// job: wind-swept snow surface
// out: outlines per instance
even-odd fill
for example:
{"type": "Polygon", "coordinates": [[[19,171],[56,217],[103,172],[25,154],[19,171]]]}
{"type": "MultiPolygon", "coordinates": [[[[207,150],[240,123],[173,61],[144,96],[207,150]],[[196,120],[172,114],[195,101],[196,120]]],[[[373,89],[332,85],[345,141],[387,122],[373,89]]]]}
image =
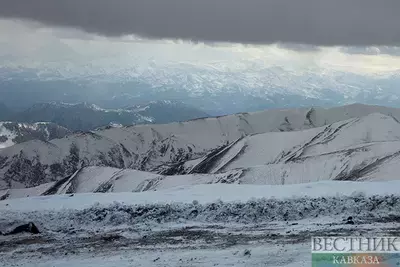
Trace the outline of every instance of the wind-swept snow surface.
{"type": "Polygon", "coordinates": [[[44,256],[40,259],[25,259],[17,261],[18,266],[25,267],[29,266],[42,267],[68,267],[72,266],[77,267],[130,267],[134,266],[147,267],[205,267],[212,266],[229,267],[233,266],[238,267],[247,267],[251,266],[258,267],[307,267],[311,265],[309,252],[310,248],[309,244],[281,245],[277,246],[275,245],[267,244],[252,246],[250,251],[247,246],[240,246],[232,248],[214,249],[183,249],[167,250],[164,248],[149,250],[119,250],[118,252],[106,253],[98,253],[89,256],[85,255],[79,255],[69,256],[60,259],[44,256]],[[246,251],[251,253],[244,255],[246,251]]]}
{"type": "Polygon", "coordinates": [[[89,207],[95,204],[106,205],[113,204],[115,201],[131,205],[138,204],[161,203],[192,203],[194,200],[201,204],[205,204],[217,201],[232,202],[238,201],[245,202],[252,199],[267,198],[281,199],[310,197],[311,198],[345,196],[349,197],[361,194],[366,196],[381,195],[395,195],[400,194],[400,181],[374,182],[347,182],[326,181],[321,182],[285,185],[255,185],[233,184],[215,184],[183,185],[157,191],[111,193],[103,194],[84,193],[76,194],[71,198],[69,194],[54,196],[42,196],[26,198],[4,200],[0,202],[0,211],[11,210],[33,211],[56,210],[61,208],[72,209],[81,209],[89,207]]]}
{"type": "Polygon", "coordinates": [[[0,229],[6,230],[22,222],[35,221],[42,233],[38,235],[0,236],[0,260],[4,266],[66,266],[67,262],[76,266],[133,266],[310,266],[310,237],[314,235],[342,235],[379,234],[399,231],[400,202],[399,181],[382,182],[378,183],[330,182],[278,186],[232,185],[227,184],[186,186],[155,192],[91,194],[81,194],[25,198],[0,201],[0,229]],[[348,216],[353,216],[354,226],[345,223],[348,216]],[[272,255],[278,252],[279,258],[272,255]]]}

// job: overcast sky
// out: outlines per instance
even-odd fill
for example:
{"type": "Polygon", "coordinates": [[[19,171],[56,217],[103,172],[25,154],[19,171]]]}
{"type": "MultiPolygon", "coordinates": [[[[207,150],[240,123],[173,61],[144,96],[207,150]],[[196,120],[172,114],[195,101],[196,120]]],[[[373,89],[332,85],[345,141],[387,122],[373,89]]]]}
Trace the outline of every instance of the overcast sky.
{"type": "Polygon", "coordinates": [[[261,43],[266,44],[278,42],[289,42],[321,45],[398,45],[400,41],[400,1],[394,0],[244,0],[83,0],[56,1],[52,0],[1,0],[0,16],[7,18],[19,18],[37,21],[53,26],[64,26],[83,29],[83,30],[109,36],[118,36],[128,34],[133,34],[156,38],[173,38],[190,39],[198,41],[208,41],[248,43],[261,43]]]}
{"type": "Polygon", "coordinates": [[[71,0],[65,1],[43,0],[1,0],[0,17],[0,57],[2,64],[34,66],[57,62],[67,62],[72,66],[82,64],[127,67],[151,64],[163,65],[178,62],[189,62],[201,66],[215,62],[236,63],[241,60],[267,66],[277,65],[301,69],[307,67],[326,69],[336,69],[364,73],[373,73],[399,70],[400,16],[400,0],[203,0],[71,0]]]}

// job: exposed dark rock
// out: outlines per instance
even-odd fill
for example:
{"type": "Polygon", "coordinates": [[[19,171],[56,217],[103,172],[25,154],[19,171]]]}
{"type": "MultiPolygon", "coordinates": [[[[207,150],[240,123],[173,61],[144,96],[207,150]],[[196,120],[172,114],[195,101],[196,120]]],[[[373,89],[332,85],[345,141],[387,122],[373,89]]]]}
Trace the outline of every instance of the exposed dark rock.
{"type": "Polygon", "coordinates": [[[2,234],[5,235],[13,235],[21,233],[26,232],[34,234],[39,234],[40,232],[39,230],[33,222],[28,222],[30,223],[18,226],[11,231],[7,233],[2,234]]]}
{"type": "Polygon", "coordinates": [[[8,140],[7,136],[1,135],[0,138],[0,143],[6,142],[8,140]]]}
{"type": "Polygon", "coordinates": [[[247,256],[250,257],[251,255],[251,251],[247,249],[245,249],[243,253],[243,256],[247,256]]]}
{"type": "Polygon", "coordinates": [[[351,224],[351,225],[355,224],[353,220],[353,217],[351,216],[349,217],[348,217],[345,224],[351,224]]]}

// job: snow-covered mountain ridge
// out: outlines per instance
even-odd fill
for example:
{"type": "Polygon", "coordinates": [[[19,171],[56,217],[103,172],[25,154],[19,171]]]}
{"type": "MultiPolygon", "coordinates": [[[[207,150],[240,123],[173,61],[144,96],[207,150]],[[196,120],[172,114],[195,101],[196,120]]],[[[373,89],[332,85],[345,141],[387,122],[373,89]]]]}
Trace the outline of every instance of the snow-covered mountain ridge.
{"type": "Polygon", "coordinates": [[[374,106],[352,105],[339,108],[327,109],[272,110],[254,113],[233,115],[216,118],[208,118],[163,125],[143,125],[130,127],[114,128],[72,135],[62,139],[56,139],[49,142],[32,141],[10,147],[2,150],[0,154],[0,173],[3,183],[2,187],[16,187],[35,186],[43,183],[61,179],[71,174],[82,166],[108,166],[118,168],[130,168],[148,171],[161,171],[172,175],[178,172],[174,168],[179,163],[202,157],[211,151],[224,146],[248,135],[273,131],[289,131],[299,129],[306,129],[328,124],[345,119],[375,112],[385,113],[400,118],[399,111],[395,109],[374,106]],[[207,136],[205,133],[203,129],[207,129],[207,136]]]}
{"type": "MultiPolygon", "coordinates": [[[[229,171],[242,173],[230,182],[273,184],[304,182],[314,180],[342,180],[377,179],[372,174],[375,169],[386,171],[386,179],[392,179],[390,166],[396,161],[400,142],[400,125],[397,121],[400,116],[400,110],[376,106],[352,105],[338,108],[326,109],[321,108],[286,110],[270,110],[261,112],[200,119],[185,122],[160,125],[142,125],[107,129],[70,135],[61,139],[56,139],[46,142],[36,140],[18,144],[0,151],[0,175],[2,188],[22,188],[60,180],[70,176],[81,167],[90,166],[102,166],[122,169],[128,168],[168,175],[201,173],[212,175],[229,171]]],[[[216,181],[214,176],[206,179],[211,182],[216,181]]]]}
{"type": "Polygon", "coordinates": [[[18,190],[3,191],[3,198],[41,194],[87,193],[94,192],[139,192],[143,191],[167,189],[180,186],[221,183],[230,184],[234,183],[239,184],[279,185],[323,181],[379,181],[398,180],[397,175],[400,157],[400,124],[391,117],[377,113],[373,113],[367,116],[338,122],[327,126],[294,132],[273,132],[246,136],[234,142],[199,159],[185,162],[164,171],[164,173],[173,174],[168,176],[147,172],[105,167],[88,167],[80,169],[60,183],[51,183],[34,188],[18,190]]]}
{"type": "Polygon", "coordinates": [[[27,123],[5,122],[0,122],[0,149],[11,146],[15,144],[37,139],[43,141],[47,141],[52,139],[64,137],[72,132],[67,129],[54,123],[45,122],[27,123]]]}
{"type": "MultiPolygon", "coordinates": [[[[277,184],[303,182],[315,179],[315,171],[320,168],[319,179],[341,179],[358,180],[369,174],[362,166],[369,166],[376,161],[387,165],[396,159],[400,133],[398,121],[400,110],[377,106],[351,105],[338,108],[326,109],[319,108],[305,109],[270,110],[262,112],[239,114],[214,118],[207,118],[178,123],[111,128],[84,133],[73,134],[61,139],[56,139],[46,142],[35,140],[11,146],[0,151],[0,177],[1,188],[23,188],[60,180],[70,176],[81,167],[90,166],[102,166],[122,169],[128,168],[168,175],[201,173],[214,174],[229,171],[240,172],[240,178],[230,182],[277,184]],[[349,178],[350,173],[357,171],[362,172],[355,178],[349,178]],[[378,112],[382,114],[372,114],[378,112]]],[[[216,181],[215,176],[206,181],[216,181]]],[[[389,170],[386,179],[391,179],[389,170]]]]}

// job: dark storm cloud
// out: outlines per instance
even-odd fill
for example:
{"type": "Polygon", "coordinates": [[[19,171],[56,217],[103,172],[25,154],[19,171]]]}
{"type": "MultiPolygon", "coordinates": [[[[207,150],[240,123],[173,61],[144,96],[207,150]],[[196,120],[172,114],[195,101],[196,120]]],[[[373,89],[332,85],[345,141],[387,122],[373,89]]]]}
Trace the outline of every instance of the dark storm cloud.
{"type": "Polygon", "coordinates": [[[214,42],[265,43],[285,42],[318,45],[351,45],[358,46],[381,45],[400,45],[400,0],[394,0],[0,0],[0,16],[7,18],[17,18],[38,21],[53,26],[62,26],[78,28],[88,32],[109,36],[116,36],[128,34],[134,34],[154,38],[173,38],[214,42]]]}

